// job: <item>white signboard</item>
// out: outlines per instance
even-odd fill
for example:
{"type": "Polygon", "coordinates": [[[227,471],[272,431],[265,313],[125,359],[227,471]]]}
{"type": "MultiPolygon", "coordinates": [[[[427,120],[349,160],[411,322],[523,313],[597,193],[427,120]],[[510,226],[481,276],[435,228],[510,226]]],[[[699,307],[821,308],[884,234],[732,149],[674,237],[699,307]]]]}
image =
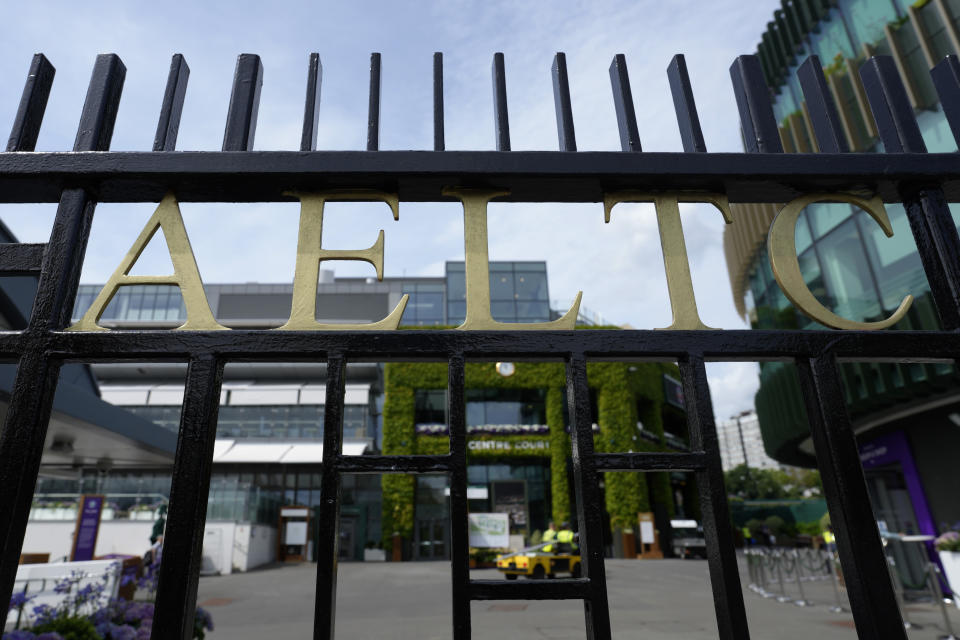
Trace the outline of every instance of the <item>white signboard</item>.
{"type": "Polygon", "coordinates": [[[469,513],[468,517],[469,523],[469,546],[479,548],[509,548],[509,513],[469,513]]]}
{"type": "Polygon", "coordinates": [[[292,521],[286,523],[285,538],[284,544],[289,545],[304,545],[307,541],[307,522],[302,522],[292,521]]]}
{"type": "Polygon", "coordinates": [[[648,521],[641,521],[640,523],[641,543],[646,544],[653,544],[655,541],[654,527],[652,522],[648,521]]]}

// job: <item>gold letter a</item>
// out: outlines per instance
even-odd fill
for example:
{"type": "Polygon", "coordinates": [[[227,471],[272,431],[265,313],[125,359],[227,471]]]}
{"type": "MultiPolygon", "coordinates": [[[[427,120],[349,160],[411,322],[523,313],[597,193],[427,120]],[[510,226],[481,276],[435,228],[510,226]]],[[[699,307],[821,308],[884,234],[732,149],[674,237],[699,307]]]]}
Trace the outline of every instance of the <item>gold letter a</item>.
{"type": "Polygon", "coordinates": [[[187,312],[187,320],[177,330],[223,330],[227,328],[216,322],[207,301],[195,259],[184,225],[177,201],[173,194],[167,194],[160,203],[129,251],[82,318],[66,330],[73,331],[108,331],[97,323],[120,286],[149,284],[158,285],[174,285],[180,289],[187,312]],[[168,276],[132,276],[128,274],[158,229],[162,228],[175,274],[168,276]]]}

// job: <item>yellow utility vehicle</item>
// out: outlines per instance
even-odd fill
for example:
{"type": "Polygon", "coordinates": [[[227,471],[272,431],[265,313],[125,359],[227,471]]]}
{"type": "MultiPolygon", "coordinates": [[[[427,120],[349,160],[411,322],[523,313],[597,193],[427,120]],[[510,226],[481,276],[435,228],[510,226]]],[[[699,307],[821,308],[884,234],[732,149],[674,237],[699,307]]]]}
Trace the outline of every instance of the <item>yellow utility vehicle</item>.
{"type": "Polygon", "coordinates": [[[554,578],[559,573],[570,574],[574,579],[582,576],[581,557],[570,549],[570,545],[566,545],[553,541],[523,549],[513,553],[497,556],[497,569],[503,573],[508,580],[513,580],[521,576],[533,579],[554,578]],[[552,546],[555,550],[551,552],[542,551],[545,546],[552,546]]]}

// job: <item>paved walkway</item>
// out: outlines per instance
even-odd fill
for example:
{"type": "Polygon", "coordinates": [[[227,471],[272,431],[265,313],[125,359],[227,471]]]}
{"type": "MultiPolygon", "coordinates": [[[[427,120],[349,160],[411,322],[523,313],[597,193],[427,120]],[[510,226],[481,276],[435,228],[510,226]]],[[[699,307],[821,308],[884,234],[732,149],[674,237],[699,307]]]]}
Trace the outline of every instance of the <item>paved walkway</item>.
{"type": "MultiPolygon", "coordinates": [[[[425,563],[350,563],[340,564],[336,620],[337,638],[368,640],[443,640],[451,637],[451,595],[448,562],[425,563]]],[[[713,639],[718,636],[706,562],[696,560],[606,561],[614,639],[713,639]]],[[[314,564],[274,566],[244,574],[201,578],[198,600],[213,616],[217,629],[208,636],[212,640],[276,640],[312,637],[314,564]]],[[[855,639],[851,614],[829,612],[834,597],[830,582],[804,584],[806,594],[815,604],[809,608],[780,603],[746,590],[744,596],[752,637],[805,640],[855,639]]],[[[584,637],[584,614],[580,602],[532,601],[524,602],[475,602],[472,606],[474,640],[503,640],[519,638],[564,640],[584,637]]],[[[939,611],[930,604],[909,604],[908,615],[924,629],[909,632],[909,638],[933,640],[944,633],[939,611]]],[[[499,578],[496,570],[473,571],[474,579],[499,578]]],[[[951,612],[955,628],[960,632],[960,609],[951,612]]],[[[797,594],[788,584],[787,595],[797,594]]]]}

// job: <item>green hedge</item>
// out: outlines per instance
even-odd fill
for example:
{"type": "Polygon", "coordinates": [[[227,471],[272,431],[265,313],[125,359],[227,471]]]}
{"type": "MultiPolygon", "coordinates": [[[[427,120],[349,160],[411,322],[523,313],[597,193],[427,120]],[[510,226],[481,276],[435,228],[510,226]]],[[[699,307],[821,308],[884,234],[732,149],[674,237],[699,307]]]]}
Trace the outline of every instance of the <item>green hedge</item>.
{"type": "MultiPolygon", "coordinates": [[[[571,509],[567,464],[570,454],[570,439],[565,430],[563,401],[566,381],[564,364],[558,363],[532,363],[518,362],[514,376],[500,376],[492,363],[467,363],[465,370],[466,388],[546,389],[545,408],[548,434],[486,435],[471,436],[469,440],[549,441],[548,450],[468,450],[468,460],[517,457],[549,457],[551,474],[551,518],[558,522],[571,519],[571,509]]],[[[663,448],[637,436],[636,424],[639,417],[646,429],[662,437],[663,373],[678,376],[676,367],[669,364],[641,363],[588,363],[588,379],[591,389],[596,390],[600,431],[594,435],[596,450],[612,452],[658,450],[663,448]],[[638,417],[638,404],[643,407],[638,417]]],[[[445,363],[388,363],[385,367],[385,399],[383,413],[383,452],[388,455],[441,454],[449,452],[449,441],[446,435],[417,435],[415,431],[415,411],[414,394],[416,389],[445,389],[447,384],[447,367],[445,363]]],[[[633,527],[638,511],[650,511],[651,500],[666,502],[672,514],[673,507],[668,473],[650,474],[609,472],[605,474],[606,504],[613,528],[633,527]]],[[[412,538],[414,523],[415,483],[413,476],[383,475],[383,529],[384,545],[389,549],[393,532],[412,538]]]]}

